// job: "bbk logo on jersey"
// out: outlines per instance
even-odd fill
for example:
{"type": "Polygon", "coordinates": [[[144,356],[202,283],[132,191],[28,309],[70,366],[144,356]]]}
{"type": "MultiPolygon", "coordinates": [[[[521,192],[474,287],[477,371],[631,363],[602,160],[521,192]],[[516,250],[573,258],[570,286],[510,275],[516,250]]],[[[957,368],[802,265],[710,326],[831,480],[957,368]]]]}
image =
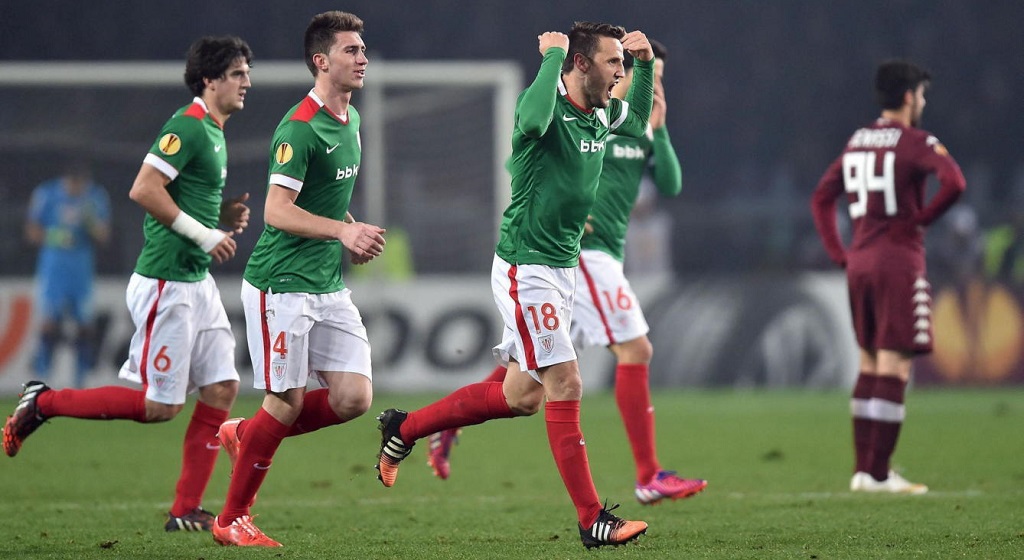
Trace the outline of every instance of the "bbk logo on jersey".
{"type": "Polygon", "coordinates": [[[643,160],[647,157],[643,149],[639,147],[630,146],[612,145],[612,156],[615,158],[622,159],[643,160]]]}
{"type": "Polygon", "coordinates": [[[344,168],[338,168],[337,173],[336,180],[339,180],[351,178],[357,175],[359,170],[359,165],[355,165],[353,166],[348,166],[344,168]]]}
{"type": "Polygon", "coordinates": [[[580,142],[580,151],[583,153],[604,151],[605,147],[605,141],[595,141],[591,140],[581,139],[580,142]]]}

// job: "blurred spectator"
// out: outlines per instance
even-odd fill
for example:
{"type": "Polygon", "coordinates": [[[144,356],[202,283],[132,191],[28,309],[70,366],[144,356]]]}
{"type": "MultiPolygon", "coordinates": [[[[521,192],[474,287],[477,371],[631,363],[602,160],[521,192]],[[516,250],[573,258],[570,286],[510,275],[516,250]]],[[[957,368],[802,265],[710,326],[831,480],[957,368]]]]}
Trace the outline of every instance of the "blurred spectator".
{"type": "Polygon", "coordinates": [[[38,377],[49,379],[56,346],[62,340],[65,320],[70,318],[75,331],[67,339],[76,349],[74,380],[76,386],[82,386],[89,371],[94,365],[94,343],[92,297],[95,268],[94,248],[107,242],[110,232],[110,203],[106,189],[92,181],[88,166],[83,162],[72,162],[62,176],[43,182],[33,190],[25,230],[27,241],[40,248],[36,270],[37,298],[41,326],[33,367],[38,377]]]}
{"type": "Polygon", "coordinates": [[[937,237],[931,247],[929,262],[936,283],[948,285],[963,286],[968,284],[971,280],[979,277],[982,271],[985,248],[985,240],[978,224],[977,214],[971,206],[963,203],[949,210],[948,219],[942,221],[937,237]]]}
{"type": "Polygon", "coordinates": [[[1024,285],[1024,251],[1022,247],[1024,228],[1024,211],[1016,209],[1011,212],[1007,222],[987,231],[984,238],[984,269],[987,277],[1011,286],[1019,286],[1024,285]]]}

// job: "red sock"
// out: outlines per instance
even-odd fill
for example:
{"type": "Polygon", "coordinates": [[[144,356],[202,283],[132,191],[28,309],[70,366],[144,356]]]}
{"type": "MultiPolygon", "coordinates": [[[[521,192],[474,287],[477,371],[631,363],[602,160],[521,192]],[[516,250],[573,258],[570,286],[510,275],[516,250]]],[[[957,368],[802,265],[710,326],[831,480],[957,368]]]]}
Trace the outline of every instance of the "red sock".
{"type": "Polygon", "coordinates": [[[443,430],[479,424],[492,419],[509,418],[514,416],[504,396],[501,383],[493,382],[471,384],[461,388],[432,404],[410,413],[401,426],[401,436],[404,441],[409,443],[426,436],[443,430]]]}
{"type": "Polygon", "coordinates": [[[853,439],[855,451],[855,472],[867,472],[871,471],[872,449],[872,436],[876,422],[869,416],[870,412],[865,409],[872,396],[876,380],[878,376],[864,372],[860,372],[853,390],[851,402],[851,411],[853,427],[853,439]]]}
{"type": "Polygon", "coordinates": [[[904,402],[906,383],[897,377],[889,376],[879,376],[875,385],[873,396],[879,409],[879,414],[876,419],[873,441],[873,455],[870,472],[876,480],[887,480],[890,467],[890,460],[895,448],[901,428],[905,411],[904,402]]]}
{"type": "Polygon", "coordinates": [[[638,483],[647,484],[661,469],[656,454],[654,412],[651,402],[648,380],[648,366],[644,364],[619,364],[616,369],[615,386],[615,397],[629,439],[635,462],[638,483]]]}
{"type": "Polygon", "coordinates": [[[48,418],[61,416],[85,419],[112,420],[117,419],[127,419],[142,423],[146,422],[145,401],[145,391],[117,386],[108,386],[90,389],[69,389],[45,391],[36,398],[40,413],[48,418]]]}
{"type": "Polygon", "coordinates": [[[565,486],[576,509],[580,525],[585,528],[591,527],[600,513],[601,506],[597,492],[592,479],[584,439],[580,427],[580,401],[548,401],[545,406],[545,418],[549,442],[554,459],[565,486]]]}
{"type": "Polygon", "coordinates": [[[503,366],[497,366],[482,382],[503,382],[507,373],[507,367],[503,366]]]}
{"type": "Polygon", "coordinates": [[[268,472],[273,457],[282,440],[289,434],[290,427],[277,420],[261,407],[256,414],[248,423],[245,437],[235,464],[224,506],[218,520],[219,526],[226,527],[239,518],[249,514],[254,499],[268,472]]]}
{"type": "Polygon", "coordinates": [[[328,400],[329,393],[328,389],[318,389],[305,393],[302,409],[298,417],[286,437],[290,437],[318,430],[322,428],[342,423],[342,421],[330,406],[328,400]]]}
{"type": "Polygon", "coordinates": [[[214,408],[197,400],[192,417],[185,433],[183,448],[183,457],[181,473],[177,484],[175,501],[171,509],[171,515],[182,516],[200,506],[202,498],[213,471],[220,447],[216,435],[220,425],[228,418],[228,411],[214,408]]]}

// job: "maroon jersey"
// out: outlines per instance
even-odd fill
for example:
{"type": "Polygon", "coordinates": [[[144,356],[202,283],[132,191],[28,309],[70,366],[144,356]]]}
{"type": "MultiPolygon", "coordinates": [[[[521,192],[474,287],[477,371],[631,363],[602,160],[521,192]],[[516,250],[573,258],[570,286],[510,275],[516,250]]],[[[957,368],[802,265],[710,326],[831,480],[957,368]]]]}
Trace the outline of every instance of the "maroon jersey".
{"type": "Polygon", "coordinates": [[[924,353],[932,350],[931,297],[925,270],[924,229],[950,207],[965,189],[965,180],[958,166],[938,140],[927,132],[880,118],[874,124],[856,131],[850,138],[843,152],[829,167],[820,181],[811,200],[815,224],[831,259],[846,268],[852,316],[859,345],[866,349],[886,349],[924,353]],[[836,227],[836,201],[845,190],[854,231],[850,247],[844,248],[836,227]],[[933,173],[939,178],[940,190],[927,206],[924,199],[927,176],[933,173]]]}
{"type": "Polygon", "coordinates": [[[842,192],[846,192],[853,229],[850,252],[903,249],[918,253],[923,260],[923,226],[929,225],[952,205],[964,190],[966,182],[959,167],[938,139],[927,132],[885,119],[879,119],[872,124],[855,132],[850,138],[843,152],[829,167],[819,182],[812,198],[812,210],[816,226],[830,258],[841,266],[846,266],[847,254],[836,227],[835,213],[836,201],[842,192]],[[934,172],[940,183],[940,190],[926,207],[924,201],[926,177],[934,172]]]}

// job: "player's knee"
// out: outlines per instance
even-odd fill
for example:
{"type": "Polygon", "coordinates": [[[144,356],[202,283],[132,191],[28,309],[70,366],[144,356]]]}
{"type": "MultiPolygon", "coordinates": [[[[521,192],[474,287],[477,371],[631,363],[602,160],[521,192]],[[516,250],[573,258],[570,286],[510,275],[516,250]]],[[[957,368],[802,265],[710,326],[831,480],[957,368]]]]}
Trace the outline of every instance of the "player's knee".
{"type": "Polygon", "coordinates": [[[145,423],[159,423],[169,421],[176,417],[179,412],[183,409],[184,405],[169,405],[146,400],[146,408],[145,423]]]}
{"type": "Polygon", "coordinates": [[[542,391],[537,391],[522,395],[516,395],[507,397],[508,406],[516,416],[528,416],[536,414],[540,409],[544,399],[544,395],[542,391]]]}
{"type": "Polygon", "coordinates": [[[239,390],[239,382],[234,380],[228,380],[215,383],[200,388],[200,398],[206,405],[223,410],[230,410],[233,405],[239,390]]]}
{"type": "Polygon", "coordinates": [[[348,421],[364,414],[370,408],[372,401],[372,394],[368,392],[359,392],[357,393],[348,393],[337,395],[330,395],[328,400],[332,409],[342,421],[348,421]]]}
{"type": "Polygon", "coordinates": [[[653,357],[653,347],[649,339],[645,335],[632,340],[612,348],[616,355],[617,359],[620,363],[649,364],[653,357]]]}

